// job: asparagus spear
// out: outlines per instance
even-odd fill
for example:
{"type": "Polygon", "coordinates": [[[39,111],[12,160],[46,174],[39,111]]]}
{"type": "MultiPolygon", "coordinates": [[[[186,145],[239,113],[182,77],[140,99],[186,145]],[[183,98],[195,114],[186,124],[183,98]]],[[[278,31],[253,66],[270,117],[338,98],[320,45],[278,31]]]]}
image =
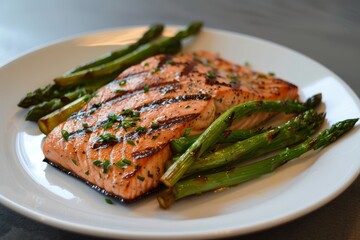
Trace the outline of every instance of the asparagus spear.
{"type": "MultiPolygon", "coordinates": [[[[238,141],[244,140],[260,133],[265,131],[262,129],[246,129],[242,130],[235,130],[231,131],[231,130],[226,131],[221,135],[219,137],[217,143],[221,144],[224,143],[234,143],[238,141]]],[[[188,136],[185,136],[174,139],[170,142],[171,149],[173,154],[178,154],[183,153],[199,138],[200,134],[196,135],[188,136]]]]}
{"type": "Polygon", "coordinates": [[[269,158],[250,164],[225,171],[207,175],[199,176],[195,178],[182,180],[172,187],[161,192],[157,198],[160,206],[165,209],[169,208],[171,204],[177,200],[191,195],[198,194],[212,190],[236,185],[256,178],[272,172],[280,166],[291,160],[299,157],[310,150],[316,150],[327,146],[338,139],[341,136],[353,128],[358,119],[349,119],[337,123],[322,132],[315,137],[311,138],[311,137],[302,143],[292,148],[287,148],[278,154],[269,158]]]}
{"type": "Polygon", "coordinates": [[[157,24],[150,27],[143,35],[138,41],[124,48],[117,51],[111,52],[95,60],[81,65],[71,70],[67,73],[64,75],[67,75],[100,65],[110,62],[125,55],[130,53],[141,46],[142,45],[147,43],[153,40],[161,35],[165,26],[157,24]]]}
{"type": "MultiPolygon", "coordinates": [[[[129,45],[129,46],[118,51],[112,52],[107,55],[95,60],[92,62],[84,64],[64,74],[66,75],[99,65],[109,62],[115,59],[123,56],[131,52],[150,41],[161,35],[163,29],[163,25],[153,25],[136,43],[129,45]]],[[[45,101],[49,101],[55,98],[59,98],[69,91],[75,91],[74,87],[62,87],[55,84],[48,84],[47,86],[40,88],[28,93],[18,104],[19,107],[27,108],[31,106],[39,104],[45,101]]],[[[103,85],[112,80],[117,76],[113,74],[105,76],[110,80],[103,82],[102,86],[103,85]]],[[[178,49],[182,46],[173,46],[168,50],[178,49]]],[[[102,81],[104,78],[100,79],[93,79],[97,81],[102,81]]]]}
{"type": "Polygon", "coordinates": [[[198,22],[194,22],[186,29],[177,33],[174,37],[167,38],[163,38],[155,41],[151,43],[146,44],[132,52],[111,62],[77,72],[67,75],[59,77],[54,80],[57,85],[64,87],[71,86],[75,86],[92,80],[97,77],[107,75],[116,72],[120,72],[126,68],[132,65],[136,64],[149,57],[158,54],[162,53],[167,52],[169,47],[173,47],[174,43],[180,42],[184,38],[198,33],[202,27],[202,23],[198,22]]]}
{"type": "Polygon", "coordinates": [[[68,118],[75,112],[80,110],[92,97],[91,95],[87,94],[70,103],[55,111],[39,119],[38,122],[39,129],[46,135],[58,125],[62,122],[66,120],[68,118]]]}
{"type": "Polygon", "coordinates": [[[186,175],[190,175],[196,173],[220,167],[226,165],[228,166],[235,162],[243,161],[260,156],[267,153],[283,148],[302,141],[315,132],[320,127],[324,120],[325,116],[324,114],[319,114],[314,110],[311,109],[299,115],[280,126],[231,145],[214,152],[207,154],[200,158],[196,159],[186,172],[186,175]]]}
{"type": "Polygon", "coordinates": [[[91,94],[104,85],[115,78],[117,76],[113,75],[111,76],[103,77],[98,79],[98,81],[79,87],[75,88],[74,90],[62,91],[62,95],[58,97],[54,97],[54,98],[48,101],[44,101],[32,107],[27,113],[26,120],[31,121],[36,121],[42,117],[60,108],[81,97],[87,94],[91,94]]]}
{"type": "Polygon", "coordinates": [[[172,164],[160,179],[166,186],[170,187],[174,185],[184,174],[194,161],[195,159],[199,157],[208,149],[216,143],[219,135],[236,120],[243,116],[246,116],[256,112],[274,112],[297,113],[305,111],[314,104],[311,99],[321,100],[321,94],[317,94],[303,103],[294,100],[276,101],[252,101],[241,104],[229,109],[214,121],[200,136],[174,164],[172,164]]]}
{"type": "Polygon", "coordinates": [[[83,96],[88,93],[87,92],[84,88],[79,88],[74,91],[65,94],[63,97],[59,98],[55,98],[49,101],[45,101],[31,108],[28,112],[26,116],[26,120],[31,121],[36,121],[42,117],[66,105],[82,96],[83,96]]]}

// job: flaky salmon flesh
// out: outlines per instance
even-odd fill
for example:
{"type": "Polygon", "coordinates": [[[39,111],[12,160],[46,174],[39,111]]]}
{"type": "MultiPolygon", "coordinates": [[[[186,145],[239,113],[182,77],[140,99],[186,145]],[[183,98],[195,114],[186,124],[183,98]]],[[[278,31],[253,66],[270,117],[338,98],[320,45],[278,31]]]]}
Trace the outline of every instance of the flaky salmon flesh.
{"type": "MultiPolygon", "coordinates": [[[[127,69],[112,82],[101,88],[83,109],[55,128],[45,139],[42,146],[44,155],[48,161],[80,178],[106,193],[129,202],[138,198],[159,186],[161,177],[165,171],[166,162],[172,155],[169,143],[172,139],[183,136],[186,129],[191,129],[190,135],[203,132],[218,116],[228,109],[238,104],[253,100],[275,100],[298,99],[298,88],[294,85],[271,75],[265,74],[246,67],[234,64],[221,58],[215,54],[207,52],[195,52],[195,53],[172,55],[157,55],[127,69]]],[[[250,116],[242,118],[233,124],[232,128],[241,129],[247,129],[258,125],[273,115],[273,113],[257,113],[250,116]]]]}

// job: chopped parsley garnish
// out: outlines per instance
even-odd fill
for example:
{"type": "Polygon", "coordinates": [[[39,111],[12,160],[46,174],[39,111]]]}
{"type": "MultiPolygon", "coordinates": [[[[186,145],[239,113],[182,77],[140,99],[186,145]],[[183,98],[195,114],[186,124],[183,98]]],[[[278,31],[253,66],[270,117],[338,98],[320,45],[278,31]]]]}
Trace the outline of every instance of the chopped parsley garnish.
{"type": "Polygon", "coordinates": [[[146,129],[147,128],[143,127],[140,126],[136,128],[136,132],[141,133],[146,133],[146,129]]]}
{"type": "Polygon", "coordinates": [[[188,105],[186,105],[185,108],[186,109],[190,108],[190,106],[188,105]]]}
{"type": "Polygon", "coordinates": [[[105,198],[105,202],[108,204],[113,204],[113,201],[109,198],[105,198]]]}
{"type": "Polygon", "coordinates": [[[93,164],[98,167],[102,166],[103,162],[102,164],[102,161],[98,160],[94,160],[96,161],[93,161],[93,164]]]}
{"type": "Polygon", "coordinates": [[[63,129],[62,131],[61,129],[61,134],[65,141],[69,141],[68,140],[70,136],[69,132],[63,129]]]}
{"type": "Polygon", "coordinates": [[[95,108],[91,108],[88,112],[88,115],[92,115],[95,111],[96,109],[95,108]]]}
{"type": "Polygon", "coordinates": [[[105,130],[112,127],[113,126],[113,122],[111,121],[107,122],[104,126],[104,130],[105,130]]]}
{"type": "Polygon", "coordinates": [[[260,74],[256,77],[259,78],[266,78],[266,76],[262,74],[260,74]]]}
{"type": "Polygon", "coordinates": [[[138,121],[142,119],[141,118],[137,116],[136,116],[132,117],[133,122],[134,121],[138,121]]]}
{"type": "Polygon", "coordinates": [[[126,116],[133,116],[133,111],[130,109],[126,109],[122,111],[124,112],[121,113],[121,115],[126,116]]]}
{"type": "Polygon", "coordinates": [[[110,160],[105,160],[103,164],[102,163],[103,169],[103,173],[107,173],[110,165],[110,160]]]}
{"type": "Polygon", "coordinates": [[[100,135],[98,140],[97,141],[97,142],[104,143],[112,143],[117,142],[116,136],[109,133],[105,133],[105,134],[100,135]]]}
{"type": "Polygon", "coordinates": [[[207,75],[208,78],[212,79],[216,77],[216,73],[211,71],[212,72],[208,72],[207,75]]]}
{"type": "Polygon", "coordinates": [[[158,138],[158,135],[153,135],[152,138],[152,140],[154,140],[158,138]]]}
{"type": "Polygon", "coordinates": [[[122,80],[119,82],[119,86],[120,84],[121,86],[126,84],[127,81],[126,80],[122,80]]]}
{"type": "Polygon", "coordinates": [[[114,113],[109,113],[111,114],[107,114],[109,115],[107,116],[110,121],[118,121],[120,117],[119,115],[114,113]]]}
{"type": "Polygon", "coordinates": [[[268,75],[270,76],[274,76],[277,75],[273,72],[269,72],[268,75]]]}
{"type": "Polygon", "coordinates": [[[103,173],[107,173],[110,165],[110,160],[106,160],[103,162],[99,160],[95,160],[94,162],[93,160],[93,163],[95,166],[100,167],[102,166],[103,168],[103,173]]]}
{"type": "Polygon", "coordinates": [[[155,67],[153,70],[154,73],[158,72],[160,69],[159,67],[155,67]]]}
{"type": "Polygon", "coordinates": [[[145,93],[149,91],[150,87],[149,85],[148,85],[143,88],[143,89],[145,93]]]}
{"type": "Polygon", "coordinates": [[[135,145],[134,146],[136,145],[135,142],[129,139],[125,141],[127,142],[127,143],[131,145],[135,145]]]}
{"type": "Polygon", "coordinates": [[[130,165],[131,165],[131,161],[125,158],[123,159],[122,160],[115,163],[116,166],[120,168],[125,168],[130,165]]]}
{"type": "Polygon", "coordinates": [[[88,128],[89,126],[87,122],[83,122],[82,124],[83,128],[88,128]]]}
{"type": "Polygon", "coordinates": [[[172,60],[168,60],[166,63],[170,65],[175,65],[175,62],[172,60]]]}
{"type": "Polygon", "coordinates": [[[137,126],[136,125],[136,123],[128,119],[124,119],[121,124],[122,127],[126,130],[131,127],[137,126]]]}
{"type": "Polygon", "coordinates": [[[187,128],[184,133],[184,136],[188,136],[190,134],[191,130],[191,128],[187,128]]]}
{"type": "Polygon", "coordinates": [[[161,125],[157,122],[155,121],[151,123],[150,127],[154,129],[155,128],[157,128],[161,125]]]}
{"type": "Polygon", "coordinates": [[[144,177],[137,175],[137,179],[141,181],[144,181],[146,179],[144,177]]]}
{"type": "Polygon", "coordinates": [[[235,75],[229,75],[226,77],[230,78],[231,82],[231,83],[236,84],[238,81],[238,77],[235,75]]]}
{"type": "Polygon", "coordinates": [[[149,66],[149,63],[146,62],[146,64],[145,62],[143,66],[149,66]]]}
{"type": "Polygon", "coordinates": [[[85,175],[89,175],[89,171],[87,171],[86,170],[85,175]]]}
{"type": "Polygon", "coordinates": [[[75,159],[71,159],[74,164],[77,165],[77,161],[75,159]]]}
{"type": "Polygon", "coordinates": [[[126,90],[122,89],[119,89],[115,90],[115,94],[116,92],[117,94],[126,92],[126,90]]]}

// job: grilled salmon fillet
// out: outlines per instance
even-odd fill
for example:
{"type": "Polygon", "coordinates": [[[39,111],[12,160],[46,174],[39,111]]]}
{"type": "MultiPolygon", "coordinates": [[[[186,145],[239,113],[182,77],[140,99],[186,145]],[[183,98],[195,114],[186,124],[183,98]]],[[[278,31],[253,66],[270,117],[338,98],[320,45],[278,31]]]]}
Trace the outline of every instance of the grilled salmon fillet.
{"type": "MultiPolygon", "coordinates": [[[[117,77],[114,81],[99,89],[97,93],[83,109],[55,128],[45,139],[42,146],[45,157],[48,161],[82,179],[99,189],[111,195],[127,201],[133,200],[155,188],[160,184],[159,180],[165,170],[165,163],[171,156],[169,141],[183,135],[186,129],[191,129],[191,134],[202,132],[222,113],[231,107],[247,101],[269,99],[267,100],[298,99],[298,90],[296,86],[281,79],[234,64],[221,58],[215,54],[207,52],[197,52],[189,54],[167,55],[158,55],[150,58],[137,65],[129,68],[117,77]]],[[[233,128],[242,129],[254,127],[270,117],[273,113],[257,113],[239,120],[233,124],[233,128]]]]}

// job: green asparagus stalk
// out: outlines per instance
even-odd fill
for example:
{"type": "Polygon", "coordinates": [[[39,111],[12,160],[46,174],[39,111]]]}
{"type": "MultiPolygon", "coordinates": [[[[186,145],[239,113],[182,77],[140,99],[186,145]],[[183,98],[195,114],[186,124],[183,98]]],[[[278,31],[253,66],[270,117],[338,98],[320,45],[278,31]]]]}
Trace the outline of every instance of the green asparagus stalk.
{"type": "Polygon", "coordinates": [[[79,88],[74,91],[66,93],[63,97],[59,98],[55,98],[49,101],[45,101],[31,108],[28,112],[25,119],[29,121],[35,121],[35,122],[42,117],[58,109],[83,96],[87,94],[87,91],[83,88],[79,88]]]}
{"type": "Polygon", "coordinates": [[[27,108],[31,106],[39,104],[44,101],[48,101],[54,98],[57,98],[63,95],[67,90],[68,89],[62,89],[54,84],[49,84],[44,87],[40,88],[37,89],[32,92],[27,93],[27,95],[19,101],[18,106],[23,108],[27,108]]]}
{"type": "Polygon", "coordinates": [[[102,56],[99,58],[89,62],[81,65],[71,70],[64,75],[69,75],[73,73],[98,66],[112,61],[124,56],[130,53],[141,46],[153,40],[161,35],[165,26],[157,24],[150,27],[143,35],[138,41],[124,48],[107,54],[102,56]]]}
{"type": "Polygon", "coordinates": [[[239,167],[226,171],[195,177],[197,178],[185,179],[180,181],[172,187],[161,192],[157,198],[160,206],[165,209],[169,208],[171,204],[177,200],[188,196],[205,192],[221,188],[233,186],[259,177],[272,172],[277,168],[291,160],[299,157],[308,151],[323,148],[334,142],[341,136],[353,128],[358,119],[349,119],[337,123],[322,132],[315,137],[311,138],[296,146],[291,148],[287,148],[278,154],[269,158],[264,159],[254,163],[239,167]]]}
{"type": "MultiPolygon", "coordinates": [[[[112,61],[127,54],[128,54],[143,45],[151,41],[161,35],[163,29],[163,25],[154,25],[147,31],[144,34],[137,42],[117,51],[108,54],[97,59],[92,62],[84,64],[64,74],[65,75],[76,72],[112,61]]],[[[19,107],[27,108],[41,103],[45,101],[49,101],[55,98],[60,98],[66,93],[70,91],[75,91],[74,87],[62,87],[55,84],[48,84],[47,86],[40,88],[28,93],[24,98],[22,98],[18,104],[19,107]]],[[[100,81],[103,85],[109,82],[114,79],[118,75],[114,74],[106,75],[107,81],[101,81],[105,78],[95,79],[91,82],[96,82],[100,81]]],[[[181,46],[173,46],[168,50],[176,49],[180,49],[181,46]]]]}
{"type": "MultiPolygon", "coordinates": [[[[218,144],[233,143],[243,140],[244,140],[258,134],[265,131],[262,129],[245,129],[243,130],[235,130],[231,131],[231,130],[226,131],[221,135],[219,137],[217,142],[218,144]]],[[[183,153],[199,138],[200,134],[196,135],[188,136],[185,136],[174,139],[170,142],[171,149],[173,154],[179,154],[183,153]]]]}
{"type": "Polygon", "coordinates": [[[276,150],[281,149],[304,140],[318,129],[323,123],[325,116],[324,114],[319,114],[314,110],[311,109],[299,115],[280,126],[231,145],[214,152],[207,154],[200,158],[196,159],[186,172],[186,175],[188,175],[213,169],[224,166],[229,166],[230,164],[242,162],[276,150]]]}
{"type": "MultiPolygon", "coordinates": [[[[232,122],[243,116],[246,116],[256,112],[274,112],[297,113],[303,112],[312,106],[310,99],[304,103],[292,100],[278,101],[250,101],[236,106],[228,110],[215,120],[199,137],[175,163],[171,165],[160,179],[166,186],[170,187],[174,185],[185,173],[194,161],[202,155],[203,153],[217,142],[218,136],[222,134],[227,127],[231,126],[232,122]]],[[[312,99],[321,99],[321,95],[318,94],[311,98],[312,99]]]]}
{"type": "Polygon", "coordinates": [[[87,104],[86,103],[93,97],[91,95],[87,94],[70,103],[55,111],[43,117],[38,120],[38,125],[41,132],[47,135],[49,133],[58,125],[62,122],[69,118],[73,113],[78,111],[83,107],[87,104]]]}
{"type": "Polygon", "coordinates": [[[54,98],[48,101],[42,101],[41,103],[34,106],[27,112],[26,120],[31,121],[38,121],[42,117],[58,109],[59,109],[73,101],[87,94],[91,94],[93,93],[102,86],[109,82],[113,80],[116,76],[112,75],[112,76],[103,77],[98,79],[98,81],[79,87],[78,87],[73,90],[63,91],[61,96],[54,98]]]}
{"type": "Polygon", "coordinates": [[[79,85],[97,78],[97,77],[107,75],[116,72],[121,72],[126,68],[130,66],[138,63],[142,61],[151,56],[158,54],[167,52],[169,47],[173,47],[174,43],[180,42],[184,38],[198,33],[202,27],[202,23],[198,22],[193,23],[186,29],[177,33],[174,37],[167,38],[163,38],[150,43],[146,44],[132,52],[111,62],[107,63],[91,68],[80,71],[67,75],[59,77],[54,80],[56,84],[62,87],[74,86],[79,85]]]}

